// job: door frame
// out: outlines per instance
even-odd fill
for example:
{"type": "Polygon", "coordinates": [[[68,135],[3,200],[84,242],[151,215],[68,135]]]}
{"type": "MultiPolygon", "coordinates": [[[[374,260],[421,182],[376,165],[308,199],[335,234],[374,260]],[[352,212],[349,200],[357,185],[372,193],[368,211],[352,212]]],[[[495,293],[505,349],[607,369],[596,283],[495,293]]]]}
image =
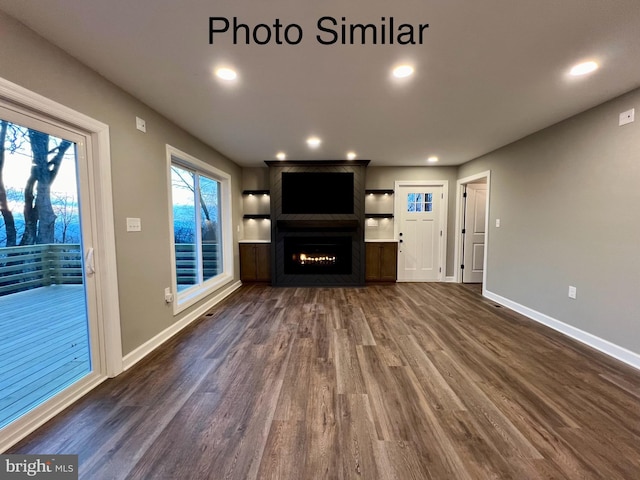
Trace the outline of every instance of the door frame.
{"type": "Polygon", "coordinates": [[[486,290],[488,257],[489,235],[490,203],[491,187],[491,170],[482,172],[457,180],[456,207],[455,236],[455,247],[454,254],[455,264],[454,277],[453,281],[456,283],[462,283],[462,271],[461,266],[463,262],[462,255],[462,233],[464,213],[464,202],[462,201],[463,189],[464,186],[486,178],[487,189],[486,204],[485,233],[482,293],[484,297],[486,290]]]}
{"type": "Polygon", "coordinates": [[[91,355],[97,360],[92,366],[92,372],[75,384],[1,430],[3,439],[0,443],[0,453],[53,417],[108,378],[116,376],[123,371],[115,238],[109,130],[109,126],[103,123],[0,77],[0,100],[9,108],[40,120],[74,130],[87,139],[86,149],[89,180],[91,229],[94,243],[97,322],[96,336],[98,347],[97,355],[91,355]]]}
{"type": "MultiPolygon", "coordinates": [[[[412,186],[421,187],[442,187],[443,194],[442,203],[442,212],[440,218],[440,227],[443,233],[440,239],[440,250],[439,267],[441,270],[438,276],[438,282],[444,281],[446,277],[447,239],[448,201],[448,180],[400,180],[394,182],[394,220],[394,238],[399,242],[399,223],[401,216],[403,204],[398,193],[400,187],[412,186]]],[[[398,255],[397,267],[399,270],[400,262],[398,255]]]]}

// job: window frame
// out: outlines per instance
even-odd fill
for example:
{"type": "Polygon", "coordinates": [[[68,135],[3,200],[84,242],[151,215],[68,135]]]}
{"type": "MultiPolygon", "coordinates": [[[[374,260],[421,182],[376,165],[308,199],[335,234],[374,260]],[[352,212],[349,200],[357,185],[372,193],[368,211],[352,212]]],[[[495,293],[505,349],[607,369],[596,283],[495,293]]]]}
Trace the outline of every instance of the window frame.
{"type": "MultiPolygon", "coordinates": [[[[166,164],[168,203],[170,235],[171,281],[174,296],[173,307],[173,314],[175,315],[194,305],[234,279],[233,274],[234,269],[233,260],[232,213],[231,182],[231,175],[167,144],[166,149],[166,164]],[[222,269],[221,273],[209,279],[178,292],[175,247],[175,241],[171,171],[173,165],[190,170],[219,182],[220,186],[220,200],[219,211],[222,269]]],[[[196,242],[201,242],[200,235],[197,235],[196,242]]],[[[199,215],[195,215],[199,226],[199,215]]]]}

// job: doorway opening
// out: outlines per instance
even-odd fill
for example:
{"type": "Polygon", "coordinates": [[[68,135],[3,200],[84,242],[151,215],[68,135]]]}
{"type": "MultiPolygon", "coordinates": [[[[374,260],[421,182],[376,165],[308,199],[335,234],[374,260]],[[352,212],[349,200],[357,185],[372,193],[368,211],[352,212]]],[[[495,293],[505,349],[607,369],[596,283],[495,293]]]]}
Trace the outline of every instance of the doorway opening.
{"type": "Polygon", "coordinates": [[[475,290],[481,290],[484,296],[487,277],[487,253],[489,220],[490,170],[475,175],[463,178],[457,181],[456,213],[456,228],[455,251],[456,267],[455,282],[474,286],[475,290]]]}

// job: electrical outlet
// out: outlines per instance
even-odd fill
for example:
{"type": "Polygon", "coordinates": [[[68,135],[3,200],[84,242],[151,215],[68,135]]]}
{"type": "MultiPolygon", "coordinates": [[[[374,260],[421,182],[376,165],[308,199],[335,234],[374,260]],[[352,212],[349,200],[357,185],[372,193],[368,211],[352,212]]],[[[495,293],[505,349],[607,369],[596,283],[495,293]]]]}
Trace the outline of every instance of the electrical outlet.
{"type": "Polygon", "coordinates": [[[619,126],[620,126],[634,122],[635,118],[635,109],[633,108],[624,112],[620,113],[619,118],[619,126]]]}
{"type": "Polygon", "coordinates": [[[572,299],[576,299],[577,295],[577,288],[574,286],[569,286],[568,293],[568,297],[572,299]]]}
{"type": "Polygon", "coordinates": [[[141,230],[141,219],[139,218],[128,218],[130,217],[126,218],[126,222],[127,232],[140,232],[141,230]]]}
{"type": "Polygon", "coordinates": [[[166,287],[164,293],[165,302],[168,303],[172,303],[174,298],[172,293],[170,287],[166,287]]]}
{"type": "Polygon", "coordinates": [[[500,228],[501,224],[500,219],[496,219],[496,228],[500,228]]]}

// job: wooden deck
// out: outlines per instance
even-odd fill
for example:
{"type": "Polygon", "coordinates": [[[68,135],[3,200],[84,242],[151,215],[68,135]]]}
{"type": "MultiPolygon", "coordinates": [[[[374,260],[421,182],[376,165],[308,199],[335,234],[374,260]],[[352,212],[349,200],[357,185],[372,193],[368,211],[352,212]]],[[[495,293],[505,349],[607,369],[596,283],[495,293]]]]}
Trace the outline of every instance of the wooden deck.
{"type": "Polygon", "coordinates": [[[54,285],[0,297],[0,429],[91,371],[84,291],[82,285],[54,285]]]}

